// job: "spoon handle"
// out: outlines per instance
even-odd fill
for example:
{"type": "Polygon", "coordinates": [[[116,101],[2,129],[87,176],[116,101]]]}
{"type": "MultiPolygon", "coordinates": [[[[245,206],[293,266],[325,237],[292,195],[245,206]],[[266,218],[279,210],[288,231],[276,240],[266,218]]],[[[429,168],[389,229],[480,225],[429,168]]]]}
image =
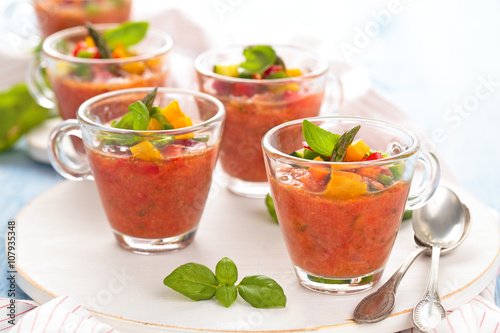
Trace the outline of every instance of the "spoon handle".
{"type": "Polygon", "coordinates": [[[430,332],[440,321],[446,317],[446,312],[441,302],[438,292],[438,275],[439,261],[441,248],[438,246],[432,246],[431,269],[428,284],[421,301],[417,303],[413,311],[413,321],[417,328],[424,332],[430,332]]]}
{"type": "Polygon", "coordinates": [[[378,322],[386,318],[390,314],[394,307],[395,303],[395,294],[400,282],[408,269],[418,256],[428,248],[423,246],[414,250],[405,260],[401,265],[393,274],[389,280],[376,291],[363,299],[357,306],[354,312],[354,318],[357,323],[373,323],[378,322]]]}

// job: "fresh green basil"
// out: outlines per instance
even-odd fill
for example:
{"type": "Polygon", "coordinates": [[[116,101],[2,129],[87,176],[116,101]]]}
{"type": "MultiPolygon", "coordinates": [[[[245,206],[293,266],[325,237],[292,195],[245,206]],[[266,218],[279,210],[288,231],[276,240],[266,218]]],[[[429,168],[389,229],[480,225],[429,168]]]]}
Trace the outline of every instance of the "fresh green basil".
{"type": "Polygon", "coordinates": [[[236,283],[238,277],[238,273],[237,268],[235,264],[230,258],[224,257],[217,263],[215,272],[217,280],[222,286],[226,285],[230,286],[236,283]]]}
{"type": "Polygon", "coordinates": [[[360,125],[357,125],[344,133],[339,139],[332,151],[330,161],[337,162],[342,162],[345,156],[347,148],[353,141],[360,128],[360,125]]]}
{"type": "Polygon", "coordinates": [[[255,46],[249,46],[244,49],[243,54],[246,60],[239,65],[242,70],[243,75],[258,73],[262,73],[263,72],[275,63],[277,56],[275,50],[271,46],[265,45],[259,45],[255,46]]]}
{"type": "Polygon", "coordinates": [[[277,79],[290,78],[290,76],[284,71],[278,71],[280,72],[275,72],[270,74],[266,76],[266,79],[277,79]]]}
{"type": "Polygon", "coordinates": [[[236,300],[237,296],[237,290],[236,286],[232,285],[223,285],[216,291],[215,296],[218,301],[223,304],[226,308],[230,306],[236,300]]]}
{"type": "Polygon", "coordinates": [[[22,83],[14,86],[8,90],[0,92],[0,151],[6,150],[13,146],[18,139],[33,128],[40,124],[51,116],[50,110],[39,106],[28,91],[26,84],[22,83]]]}
{"type": "Polygon", "coordinates": [[[184,264],[176,269],[164,279],[164,284],[178,292],[196,301],[210,299],[214,297],[226,307],[228,307],[236,300],[238,292],[243,299],[253,306],[259,308],[284,307],[286,304],[286,297],[281,287],[277,282],[270,278],[265,276],[259,275],[245,277],[236,287],[234,284],[237,279],[237,268],[233,261],[226,257],[219,261],[216,267],[216,275],[210,269],[204,265],[193,263],[184,264]]]}
{"type": "Polygon", "coordinates": [[[203,265],[195,263],[187,263],[177,268],[169,275],[163,281],[165,285],[195,301],[213,299],[219,285],[215,276],[209,268],[203,265]]]}
{"type": "Polygon", "coordinates": [[[272,198],[270,194],[268,193],[265,200],[266,206],[270,215],[275,222],[278,223],[279,223],[276,212],[274,203],[272,198]]]}
{"type": "Polygon", "coordinates": [[[149,113],[147,108],[142,101],[138,101],[128,106],[129,111],[132,113],[134,119],[133,124],[133,129],[137,131],[142,131],[147,130],[148,125],[150,117],[149,118],[149,113]]]}
{"type": "Polygon", "coordinates": [[[126,47],[139,43],[145,36],[149,27],[149,22],[126,22],[113,29],[106,30],[103,34],[108,44],[111,48],[115,48],[119,43],[126,47]]]}
{"type": "Polygon", "coordinates": [[[238,286],[238,292],[242,298],[253,306],[257,308],[286,307],[286,297],[280,285],[274,280],[268,277],[259,275],[245,277],[238,286]]]}
{"type": "Polygon", "coordinates": [[[332,152],[340,137],[340,135],[332,133],[314,124],[307,120],[304,120],[302,130],[303,128],[303,135],[309,147],[317,153],[327,157],[331,156],[331,152],[332,152]]]}
{"type": "Polygon", "coordinates": [[[118,122],[115,122],[111,123],[111,126],[115,128],[126,129],[131,129],[133,128],[134,118],[133,114],[131,112],[127,112],[118,122]]]}

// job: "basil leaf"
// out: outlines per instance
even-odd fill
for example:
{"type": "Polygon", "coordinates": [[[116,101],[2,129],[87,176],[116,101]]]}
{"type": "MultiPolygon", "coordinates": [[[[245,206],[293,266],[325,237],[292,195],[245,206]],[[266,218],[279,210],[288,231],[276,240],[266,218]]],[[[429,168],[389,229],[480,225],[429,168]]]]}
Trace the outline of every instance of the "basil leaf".
{"type": "Polygon", "coordinates": [[[317,153],[326,156],[330,156],[340,136],[340,135],[332,133],[324,129],[323,129],[307,120],[303,120],[303,135],[309,147],[317,153]]]}
{"type": "Polygon", "coordinates": [[[111,125],[115,128],[126,129],[133,129],[134,117],[132,113],[132,112],[128,112],[117,122],[111,125]]]}
{"type": "Polygon", "coordinates": [[[224,257],[217,263],[215,272],[217,280],[221,285],[232,285],[236,282],[238,277],[238,273],[237,268],[235,264],[230,258],[224,257]]]}
{"type": "Polygon", "coordinates": [[[139,131],[146,130],[148,126],[149,120],[149,112],[147,108],[142,101],[138,101],[128,106],[128,108],[132,114],[134,119],[133,124],[133,129],[139,131]]]}
{"type": "Polygon", "coordinates": [[[195,301],[212,299],[219,285],[213,272],[207,267],[203,265],[194,263],[188,263],[183,265],[182,265],[176,269],[163,280],[164,284],[169,287],[187,297],[195,301]]]}
{"type": "Polygon", "coordinates": [[[276,62],[276,53],[272,47],[265,45],[258,45],[256,46],[251,46],[244,49],[243,53],[246,59],[245,61],[239,65],[243,70],[244,75],[245,75],[263,72],[276,62]]]}
{"type": "Polygon", "coordinates": [[[305,159],[312,160],[319,156],[320,157],[325,161],[329,161],[330,159],[329,157],[325,157],[325,156],[315,152],[308,149],[304,149],[304,154],[303,158],[305,159]]]}
{"type": "Polygon", "coordinates": [[[272,198],[270,194],[268,193],[265,200],[266,206],[270,215],[275,222],[278,223],[279,223],[276,212],[274,203],[272,198]]]}
{"type": "Polygon", "coordinates": [[[217,289],[217,290],[215,294],[216,299],[221,303],[227,308],[236,300],[237,296],[237,290],[236,286],[232,285],[224,285],[217,289]]]}
{"type": "Polygon", "coordinates": [[[29,92],[26,85],[23,83],[13,86],[10,90],[0,92],[0,151],[6,150],[13,146],[20,137],[50,117],[50,110],[42,107],[38,105],[29,92]]]}
{"type": "Polygon", "coordinates": [[[103,34],[107,42],[111,48],[115,48],[118,44],[122,44],[126,47],[137,44],[144,38],[149,27],[149,22],[127,22],[122,24],[115,28],[107,30],[103,34]]]}
{"type": "Polygon", "coordinates": [[[112,58],[112,54],[110,48],[107,43],[106,40],[100,32],[98,32],[90,22],[86,22],[85,25],[87,28],[89,35],[92,39],[98,50],[100,55],[102,59],[108,59],[112,58]]]}
{"type": "Polygon", "coordinates": [[[158,88],[156,87],[151,91],[144,97],[142,101],[143,103],[146,107],[149,113],[152,109],[152,105],[156,97],[158,88]]]}
{"type": "Polygon", "coordinates": [[[248,276],[243,279],[238,286],[238,292],[243,299],[253,306],[257,308],[285,307],[286,303],[286,297],[280,285],[272,279],[268,277],[260,275],[256,275],[254,276],[248,276]]]}
{"type": "Polygon", "coordinates": [[[343,134],[342,135],[338,140],[338,141],[332,151],[330,161],[337,162],[339,162],[343,160],[346,154],[346,150],[347,148],[353,141],[360,128],[360,124],[350,129],[343,134]]]}

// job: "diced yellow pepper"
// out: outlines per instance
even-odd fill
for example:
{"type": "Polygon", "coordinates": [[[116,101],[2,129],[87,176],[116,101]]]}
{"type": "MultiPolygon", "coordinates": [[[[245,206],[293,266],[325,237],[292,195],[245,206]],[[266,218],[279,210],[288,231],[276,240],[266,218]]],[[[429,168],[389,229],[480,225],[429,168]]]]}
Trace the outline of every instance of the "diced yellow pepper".
{"type": "Polygon", "coordinates": [[[130,55],[126,48],[123,44],[119,43],[120,44],[117,44],[112,52],[112,57],[115,58],[125,58],[130,57],[130,55]]]}
{"type": "MultiPolygon", "coordinates": [[[[174,100],[161,111],[167,120],[175,129],[188,127],[193,125],[191,118],[185,115],[180,108],[178,102],[174,100]]],[[[188,134],[178,135],[174,137],[177,139],[189,139],[195,136],[193,133],[186,133],[188,134]]]]}
{"type": "Polygon", "coordinates": [[[296,68],[294,69],[286,69],[286,74],[292,77],[297,77],[302,75],[302,73],[300,69],[296,68]]]}
{"type": "Polygon", "coordinates": [[[367,184],[362,182],[362,177],[359,175],[351,172],[339,171],[332,171],[330,180],[325,191],[325,195],[340,199],[350,199],[365,194],[367,191],[367,184]]]}
{"type": "Polygon", "coordinates": [[[161,130],[162,128],[162,126],[159,121],[153,118],[150,118],[147,129],[148,131],[153,130],[161,130]]]}
{"type": "Polygon", "coordinates": [[[188,127],[193,125],[190,117],[185,116],[185,117],[180,118],[172,121],[169,121],[171,124],[175,129],[188,127]]]}
{"type": "Polygon", "coordinates": [[[161,65],[162,61],[162,58],[158,57],[146,61],[147,66],[151,68],[157,68],[161,65]]]}
{"type": "Polygon", "coordinates": [[[132,62],[134,63],[130,63],[122,65],[121,66],[122,69],[131,74],[136,74],[140,75],[141,74],[145,71],[146,67],[145,63],[143,62],[132,62]]]}
{"type": "Polygon", "coordinates": [[[361,139],[359,139],[351,144],[351,145],[347,147],[346,152],[346,154],[344,158],[344,162],[356,162],[361,161],[370,150],[369,146],[361,139]]]}
{"type": "Polygon", "coordinates": [[[95,44],[93,40],[90,36],[88,36],[85,38],[85,42],[88,47],[95,47],[95,44]]]}
{"type": "Polygon", "coordinates": [[[134,157],[145,160],[150,161],[155,161],[159,160],[163,158],[163,156],[159,150],[149,141],[144,141],[140,143],[131,147],[130,148],[131,151],[134,157]]]}
{"type": "Polygon", "coordinates": [[[174,124],[180,119],[188,117],[181,111],[181,110],[177,101],[174,100],[161,111],[167,120],[174,128],[179,128],[174,124]]]}

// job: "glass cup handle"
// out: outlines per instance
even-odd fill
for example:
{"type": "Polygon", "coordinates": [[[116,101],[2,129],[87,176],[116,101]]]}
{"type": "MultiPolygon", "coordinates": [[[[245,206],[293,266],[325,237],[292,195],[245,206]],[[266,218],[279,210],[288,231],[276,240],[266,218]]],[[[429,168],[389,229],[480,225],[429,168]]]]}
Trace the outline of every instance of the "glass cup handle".
{"type": "Polygon", "coordinates": [[[427,203],[434,193],[437,188],[439,184],[440,176],[440,167],[439,162],[435,155],[429,152],[424,151],[420,151],[417,161],[423,164],[425,172],[421,182],[417,190],[413,192],[412,196],[409,196],[406,205],[406,209],[414,210],[423,206],[427,203]]]}
{"type": "Polygon", "coordinates": [[[46,84],[45,70],[47,67],[47,63],[40,59],[33,59],[29,64],[26,78],[27,84],[28,89],[30,93],[39,105],[45,108],[50,109],[54,109],[56,106],[54,93],[47,83],[46,84]]]}
{"type": "Polygon", "coordinates": [[[320,115],[331,115],[335,113],[339,108],[343,102],[344,99],[343,94],[343,87],[340,78],[336,75],[330,71],[329,71],[326,77],[326,82],[323,102],[320,111],[320,115]]]}
{"type": "Polygon", "coordinates": [[[71,152],[67,149],[73,146],[71,144],[65,145],[62,140],[67,136],[75,136],[82,139],[82,133],[76,119],[71,119],[63,122],[56,128],[51,133],[49,141],[48,153],[50,161],[54,169],[65,178],[72,180],[93,180],[94,178],[88,163],[87,155],[77,152],[73,147],[71,152]]]}

